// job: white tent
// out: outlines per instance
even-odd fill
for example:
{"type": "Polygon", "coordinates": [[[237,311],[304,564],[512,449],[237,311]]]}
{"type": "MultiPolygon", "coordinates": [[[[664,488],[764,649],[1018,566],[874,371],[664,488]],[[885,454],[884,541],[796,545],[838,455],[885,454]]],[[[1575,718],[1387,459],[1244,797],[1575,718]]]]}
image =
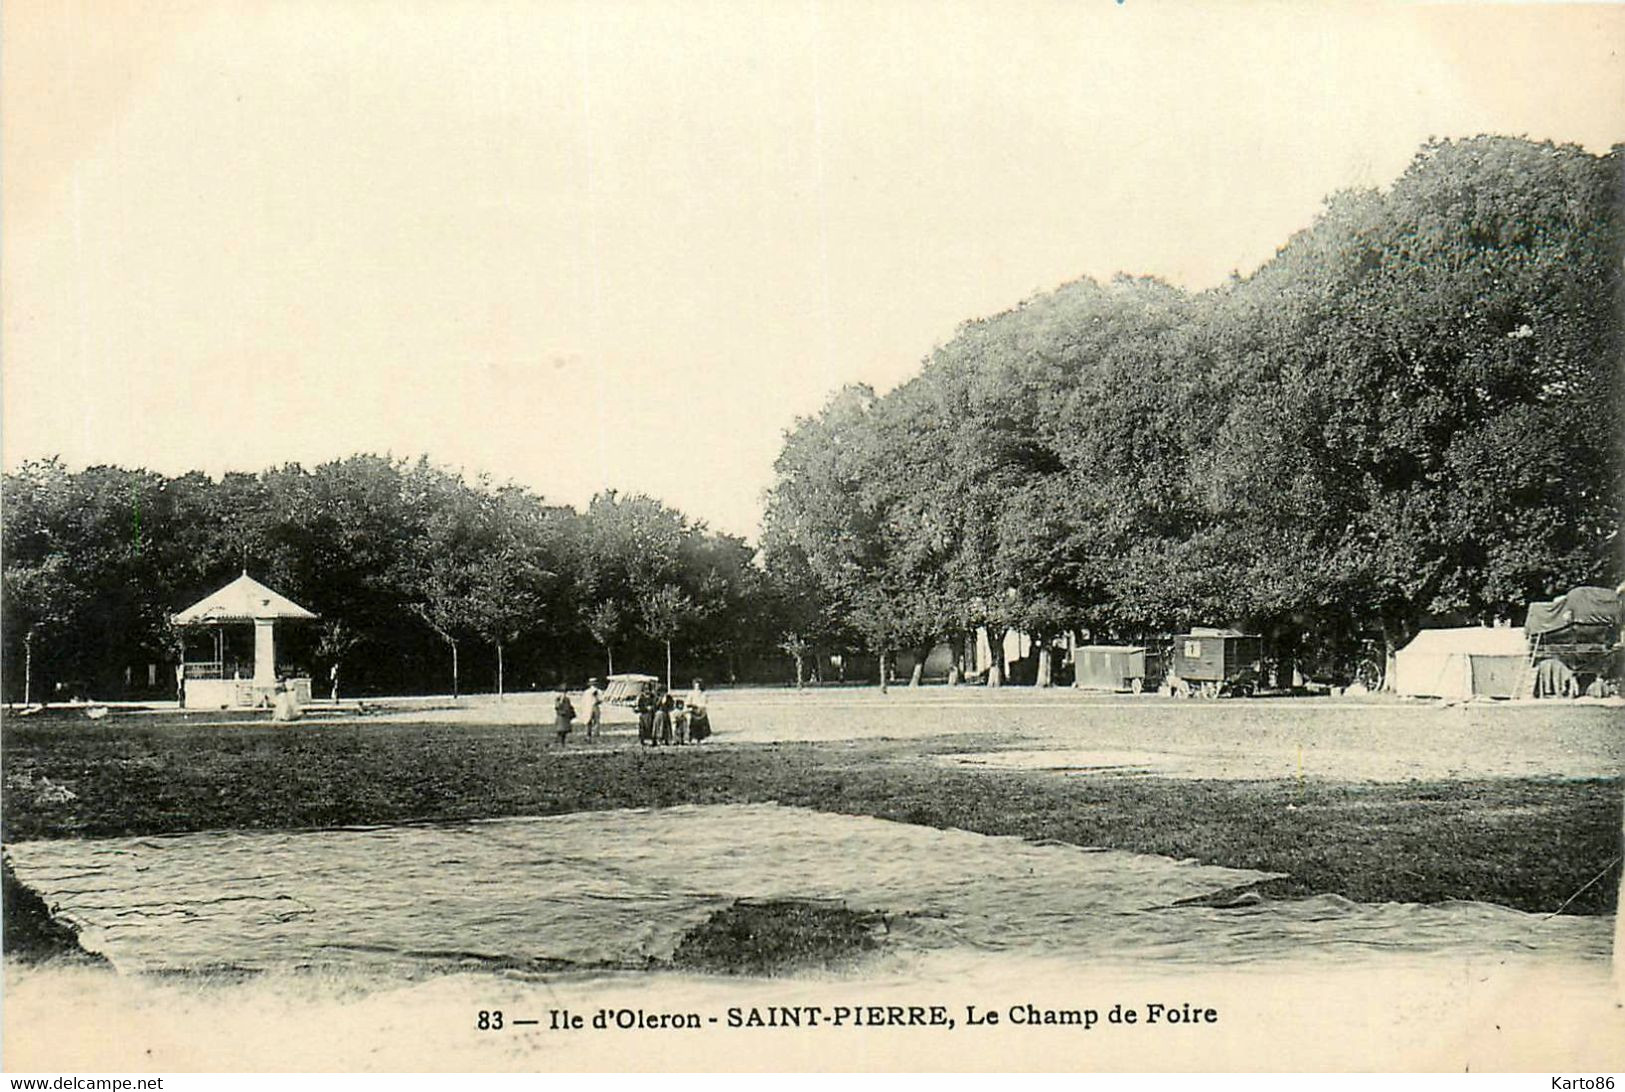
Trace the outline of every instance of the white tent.
{"type": "Polygon", "coordinates": [[[1462,699],[1472,697],[1511,697],[1528,684],[1528,648],[1522,627],[1467,627],[1421,631],[1406,647],[1396,652],[1391,684],[1397,694],[1462,699]]]}
{"type": "Polygon", "coordinates": [[[634,704],[638,695],[645,684],[659,684],[660,680],[657,676],[644,674],[620,674],[609,676],[607,687],[602,699],[606,704],[630,706],[634,704]]]}

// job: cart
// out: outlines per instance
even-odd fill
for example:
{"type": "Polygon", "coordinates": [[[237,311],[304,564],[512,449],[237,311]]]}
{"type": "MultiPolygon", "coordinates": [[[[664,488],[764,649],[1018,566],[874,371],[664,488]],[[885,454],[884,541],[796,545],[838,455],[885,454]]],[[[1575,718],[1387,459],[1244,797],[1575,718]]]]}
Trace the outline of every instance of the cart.
{"type": "Polygon", "coordinates": [[[1141,693],[1148,679],[1154,680],[1160,677],[1160,656],[1156,650],[1138,645],[1086,645],[1073,649],[1074,687],[1080,689],[1141,693]]]}
{"type": "Polygon", "coordinates": [[[1191,633],[1175,636],[1171,680],[1175,695],[1214,698],[1222,696],[1250,696],[1255,692],[1262,674],[1262,640],[1260,636],[1229,630],[1195,628],[1191,633]]]}

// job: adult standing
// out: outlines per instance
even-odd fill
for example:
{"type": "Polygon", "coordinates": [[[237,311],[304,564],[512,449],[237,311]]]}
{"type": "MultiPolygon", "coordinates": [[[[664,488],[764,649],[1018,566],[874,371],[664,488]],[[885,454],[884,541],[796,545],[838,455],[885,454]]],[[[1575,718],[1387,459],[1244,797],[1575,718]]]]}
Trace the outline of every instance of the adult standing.
{"type": "Polygon", "coordinates": [[[590,741],[596,737],[601,726],[602,704],[603,693],[600,680],[592,677],[582,695],[582,705],[585,722],[586,738],[590,741]]]}
{"type": "Polygon", "coordinates": [[[652,728],[653,736],[657,744],[672,744],[672,715],[675,703],[671,694],[667,692],[660,696],[655,705],[652,728]]]}
{"type": "Polygon", "coordinates": [[[655,740],[653,729],[656,703],[653,682],[643,682],[640,686],[634,706],[638,719],[640,745],[653,744],[655,740]]]}
{"type": "Polygon", "coordinates": [[[685,699],[685,705],[688,712],[688,737],[693,743],[702,741],[712,734],[708,716],[708,702],[701,679],[695,679],[691,690],[685,699]]]}
{"type": "Polygon", "coordinates": [[[554,702],[555,719],[554,724],[554,732],[560,745],[565,744],[572,729],[576,712],[564,685],[560,683],[554,702]]]}
{"type": "Polygon", "coordinates": [[[275,686],[275,695],[272,711],[273,720],[279,722],[291,722],[299,719],[300,713],[296,694],[283,678],[278,677],[275,686]]]}

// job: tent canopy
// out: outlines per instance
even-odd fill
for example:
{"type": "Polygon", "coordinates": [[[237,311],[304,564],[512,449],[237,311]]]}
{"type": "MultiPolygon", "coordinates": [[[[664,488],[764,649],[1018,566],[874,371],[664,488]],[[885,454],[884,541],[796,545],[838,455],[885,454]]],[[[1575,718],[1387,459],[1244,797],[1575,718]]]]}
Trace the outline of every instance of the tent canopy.
{"type": "Polygon", "coordinates": [[[652,683],[658,685],[660,681],[658,677],[645,674],[630,673],[610,675],[603,699],[607,704],[632,705],[645,684],[652,683]]]}
{"type": "Polygon", "coordinates": [[[1531,637],[1560,630],[1572,625],[1618,627],[1625,621],[1625,609],[1619,592],[1599,587],[1584,586],[1575,588],[1565,595],[1553,601],[1529,604],[1525,629],[1531,637]]]}
{"type": "Polygon", "coordinates": [[[315,619],[317,615],[250,577],[246,572],[217,591],[175,615],[173,621],[178,625],[184,625],[255,621],[261,619],[315,619]]]}
{"type": "Polygon", "coordinates": [[[1524,629],[1516,627],[1476,627],[1469,627],[1422,630],[1399,654],[1425,654],[1527,655],[1527,644],[1524,629]]]}
{"type": "Polygon", "coordinates": [[[1395,655],[1392,685],[1395,692],[1404,695],[1455,698],[1516,696],[1524,688],[1528,653],[1527,642],[1523,628],[1464,627],[1460,628],[1424,630],[1395,655]]]}

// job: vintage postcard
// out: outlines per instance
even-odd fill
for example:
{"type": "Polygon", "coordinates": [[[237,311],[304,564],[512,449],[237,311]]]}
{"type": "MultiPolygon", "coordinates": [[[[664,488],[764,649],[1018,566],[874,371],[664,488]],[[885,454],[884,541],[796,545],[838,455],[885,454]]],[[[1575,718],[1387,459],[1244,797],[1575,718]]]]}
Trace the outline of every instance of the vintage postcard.
{"type": "Polygon", "coordinates": [[[720,1071],[1533,1072],[1572,1083],[1625,1068],[1625,1011],[1615,959],[1623,838],[1625,7],[1609,4],[821,0],[597,3],[586,0],[19,0],[0,11],[3,672],[4,1067],[13,1074],[720,1071]]]}

